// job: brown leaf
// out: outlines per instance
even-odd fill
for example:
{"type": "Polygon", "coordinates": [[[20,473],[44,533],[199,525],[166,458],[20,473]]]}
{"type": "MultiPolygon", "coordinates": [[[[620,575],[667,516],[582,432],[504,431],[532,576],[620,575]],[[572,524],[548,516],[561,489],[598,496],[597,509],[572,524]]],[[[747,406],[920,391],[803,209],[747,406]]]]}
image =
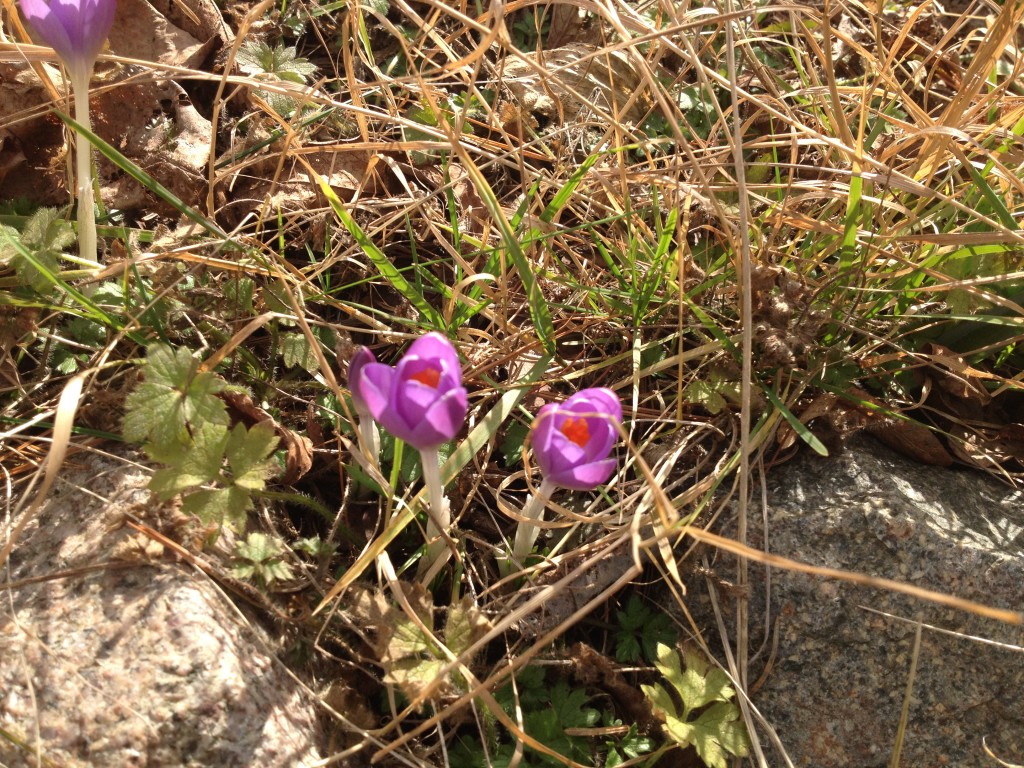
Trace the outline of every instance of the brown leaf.
{"type": "Polygon", "coordinates": [[[617,706],[617,713],[622,715],[623,722],[635,722],[640,732],[645,734],[660,732],[660,722],[654,715],[648,701],[641,691],[627,682],[625,678],[608,658],[591,647],[581,642],[571,647],[569,656],[573,663],[573,674],[578,681],[586,686],[599,688],[609,694],[617,706]]]}
{"type": "Polygon", "coordinates": [[[952,350],[939,344],[929,342],[923,346],[923,353],[928,356],[935,365],[936,383],[944,392],[980,405],[987,405],[991,400],[991,396],[983,384],[982,380],[994,378],[989,374],[970,366],[964,358],[952,350]]]}
{"type": "Polygon", "coordinates": [[[889,419],[870,425],[866,428],[869,433],[894,450],[908,457],[925,464],[946,467],[953,465],[953,458],[933,431],[918,422],[889,419]]]}

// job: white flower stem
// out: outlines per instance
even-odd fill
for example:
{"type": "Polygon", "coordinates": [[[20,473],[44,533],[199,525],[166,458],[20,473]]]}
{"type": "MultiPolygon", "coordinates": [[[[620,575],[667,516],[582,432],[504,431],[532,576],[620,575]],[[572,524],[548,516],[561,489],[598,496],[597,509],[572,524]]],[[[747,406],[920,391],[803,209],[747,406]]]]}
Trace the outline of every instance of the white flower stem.
{"type": "MultiPolygon", "coordinates": [[[[532,550],[540,531],[539,527],[528,522],[520,522],[517,529],[512,550],[512,560],[521,564],[532,550]]],[[[544,511],[556,486],[545,478],[538,489],[531,497],[522,511],[522,516],[531,521],[543,522],[544,511]]]]}
{"type": "Polygon", "coordinates": [[[358,418],[358,428],[360,436],[368,451],[374,465],[379,465],[380,445],[380,438],[379,431],[375,422],[369,414],[361,415],[358,418]]]}
{"type": "MultiPolygon", "coordinates": [[[[76,146],[76,171],[80,258],[94,263],[98,263],[96,225],[94,209],[94,198],[92,168],[92,146],[84,134],[78,132],[76,146]]],[[[91,131],[91,124],[89,112],[89,92],[90,70],[83,71],[70,71],[70,76],[75,108],[75,119],[85,129],[91,131]]]]}
{"type": "Polygon", "coordinates": [[[429,497],[428,519],[426,529],[427,551],[419,566],[419,573],[431,579],[448,557],[450,552],[445,535],[451,526],[451,519],[449,505],[444,493],[440,472],[440,458],[436,448],[420,450],[423,474],[429,497]]]}

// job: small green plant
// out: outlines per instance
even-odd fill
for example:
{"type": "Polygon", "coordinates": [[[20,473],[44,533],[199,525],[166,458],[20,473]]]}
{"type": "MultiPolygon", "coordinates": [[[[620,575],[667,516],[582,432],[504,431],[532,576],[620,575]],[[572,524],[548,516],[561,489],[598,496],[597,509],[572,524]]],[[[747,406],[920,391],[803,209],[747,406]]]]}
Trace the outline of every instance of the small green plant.
{"type": "Polygon", "coordinates": [[[240,423],[230,430],[225,403],[216,395],[229,385],[213,372],[200,370],[200,362],[185,349],[173,350],[164,344],[150,347],[145,370],[145,379],[127,399],[123,429],[126,440],[144,443],[144,450],[150,459],[166,466],[155,473],[148,486],[164,501],[181,494],[183,511],[196,515],[201,521],[241,530],[245,523],[245,514],[252,506],[252,494],[264,490],[268,478],[277,472],[278,466],[271,456],[279,440],[269,422],[261,422],[248,429],[240,423]]]}
{"type": "Polygon", "coordinates": [[[682,653],[685,669],[680,665],[680,655],[669,646],[658,644],[656,652],[656,667],[674,691],[674,695],[660,684],[641,686],[655,713],[664,720],[664,731],[681,747],[693,746],[699,756],[709,768],[727,768],[730,755],[744,758],[750,751],[750,742],[739,709],[733,700],[735,693],[725,672],[716,667],[712,668],[702,653],[692,645],[684,646],[682,653]]]}
{"type": "Polygon", "coordinates": [[[642,655],[646,660],[653,663],[657,658],[657,650],[659,645],[676,643],[677,634],[673,627],[671,619],[663,612],[655,612],[636,595],[631,595],[624,609],[616,612],[620,628],[615,634],[615,657],[619,662],[630,663],[639,661],[642,655]]]}
{"type": "Polygon", "coordinates": [[[232,572],[235,577],[246,580],[254,580],[267,588],[276,581],[285,581],[294,577],[291,567],[284,559],[288,549],[279,539],[260,532],[251,532],[244,541],[239,541],[235,547],[236,562],[232,566],[232,572]]]}
{"type": "Polygon", "coordinates": [[[29,217],[21,231],[7,225],[0,224],[0,266],[12,266],[22,284],[40,293],[47,291],[52,285],[54,276],[60,272],[60,260],[68,257],[64,250],[77,240],[73,226],[54,208],[41,208],[29,217]]]}
{"type": "MultiPolygon", "coordinates": [[[[657,746],[655,739],[639,734],[636,724],[629,726],[622,737],[597,740],[578,734],[581,729],[597,728],[603,725],[614,727],[623,725],[610,709],[598,709],[588,691],[562,680],[551,683],[543,666],[528,666],[516,673],[514,686],[510,683],[495,691],[495,698],[507,714],[515,720],[521,711],[523,729],[528,736],[561,755],[584,764],[595,764],[595,756],[599,756],[598,765],[615,766],[653,752],[657,746]]],[[[563,761],[527,746],[517,761],[517,744],[514,738],[498,727],[493,717],[485,714],[485,743],[473,735],[460,738],[449,753],[451,768],[474,768],[481,765],[500,767],[517,765],[521,768],[535,768],[564,765],[563,761]]]]}
{"type": "MultiPolygon", "coordinates": [[[[237,61],[239,68],[245,73],[265,82],[277,80],[304,85],[309,77],[317,73],[317,67],[306,59],[299,57],[296,48],[279,45],[272,47],[264,41],[253,40],[245,43],[238,52],[237,61]]],[[[263,99],[280,115],[286,116],[294,112],[300,104],[294,99],[285,95],[269,91],[259,90],[258,95],[263,99]]]]}
{"type": "MultiPolygon", "coordinates": [[[[566,734],[566,729],[595,727],[601,719],[601,712],[588,704],[590,698],[584,689],[570,687],[564,680],[548,685],[543,667],[529,666],[516,674],[515,688],[509,684],[496,691],[495,697],[504,710],[514,717],[517,709],[521,710],[524,730],[529,736],[567,758],[588,763],[591,759],[591,744],[587,738],[566,734]]],[[[504,766],[511,765],[516,753],[516,743],[503,732],[498,731],[493,721],[488,721],[487,747],[476,737],[466,737],[460,741],[450,755],[452,768],[468,768],[481,765],[504,766]]],[[[523,768],[538,768],[542,766],[560,766],[563,762],[526,746],[519,765],[523,768]]]]}

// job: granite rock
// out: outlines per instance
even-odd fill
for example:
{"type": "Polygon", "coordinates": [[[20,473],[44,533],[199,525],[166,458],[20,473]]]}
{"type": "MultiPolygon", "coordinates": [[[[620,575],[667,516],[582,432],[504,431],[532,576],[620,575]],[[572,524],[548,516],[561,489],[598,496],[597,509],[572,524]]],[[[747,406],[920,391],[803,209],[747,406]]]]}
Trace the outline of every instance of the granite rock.
{"type": "Polygon", "coordinates": [[[0,728],[9,738],[0,738],[0,765],[123,766],[301,766],[317,762],[320,733],[313,696],[293,679],[273,657],[273,643],[254,621],[247,621],[207,577],[184,564],[153,553],[134,562],[122,560],[138,542],[122,524],[126,512],[144,517],[152,510],[145,469],[125,459],[80,452],[69,459],[49,499],[17,543],[0,589],[0,728]]]}
{"type": "MultiPolygon", "coordinates": [[[[750,681],[757,681],[772,655],[773,631],[778,630],[777,648],[765,683],[753,693],[754,704],[774,727],[794,765],[821,768],[882,768],[890,764],[908,682],[917,620],[924,624],[900,765],[908,766],[992,766],[984,745],[1007,763],[1024,764],[1024,628],[886,591],[772,568],[768,592],[765,567],[752,564],[750,602],[751,655],[750,681]]],[[[830,459],[807,454],[768,473],[767,550],[799,561],[896,580],[1003,609],[1024,611],[1024,493],[978,472],[922,466],[896,454],[870,439],[859,437],[830,459]]],[[[764,547],[764,530],[751,534],[750,544],[764,547]]]]}

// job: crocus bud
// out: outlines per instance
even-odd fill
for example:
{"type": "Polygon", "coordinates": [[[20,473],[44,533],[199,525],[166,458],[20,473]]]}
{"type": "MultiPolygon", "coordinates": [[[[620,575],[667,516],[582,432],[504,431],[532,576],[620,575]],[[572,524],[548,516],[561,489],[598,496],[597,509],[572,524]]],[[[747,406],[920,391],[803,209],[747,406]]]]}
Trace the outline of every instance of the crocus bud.
{"type": "Polygon", "coordinates": [[[87,73],[91,71],[112,26],[116,8],[116,0],[22,0],[21,7],[26,20],[41,39],[55,50],[70,71],[74,73],[87,73]]]}
{"type": "Polygon", "coordinates": [[[545,480],[557,486],[575,490],[591,490],[607,482],[617,466],[616,458],[610,457],[611,450],[618,438],[618,427],[622,422],[622,408],[618,397],[608,388],[591,388],[579,391],[561,403],[551,403],[542,407],[537,414],[532,431],[532,442],[535,458],[545,480]]]}
{"type": "Polygon", "coordinates": [[[415,341],[394,368],[378,363],[364,363],[359,373],[358,395],[373,418],[393,435],[419,450],[434,449],[455,437],[464,423],[468,407],[467,393],[461,382],[461,368],[457,353],[449,340],[438,333],[431,332],[415,341]]]}
{"type": "Polygon", "coordinates": [[[359,347],[350,360],[348,374],[348,382],[355,410],[360,417],[370,418],[371,415],[361,390],[365,384],[362,373],[366,365],[378,363],[372,351],[366,347],[359,347]]]}

